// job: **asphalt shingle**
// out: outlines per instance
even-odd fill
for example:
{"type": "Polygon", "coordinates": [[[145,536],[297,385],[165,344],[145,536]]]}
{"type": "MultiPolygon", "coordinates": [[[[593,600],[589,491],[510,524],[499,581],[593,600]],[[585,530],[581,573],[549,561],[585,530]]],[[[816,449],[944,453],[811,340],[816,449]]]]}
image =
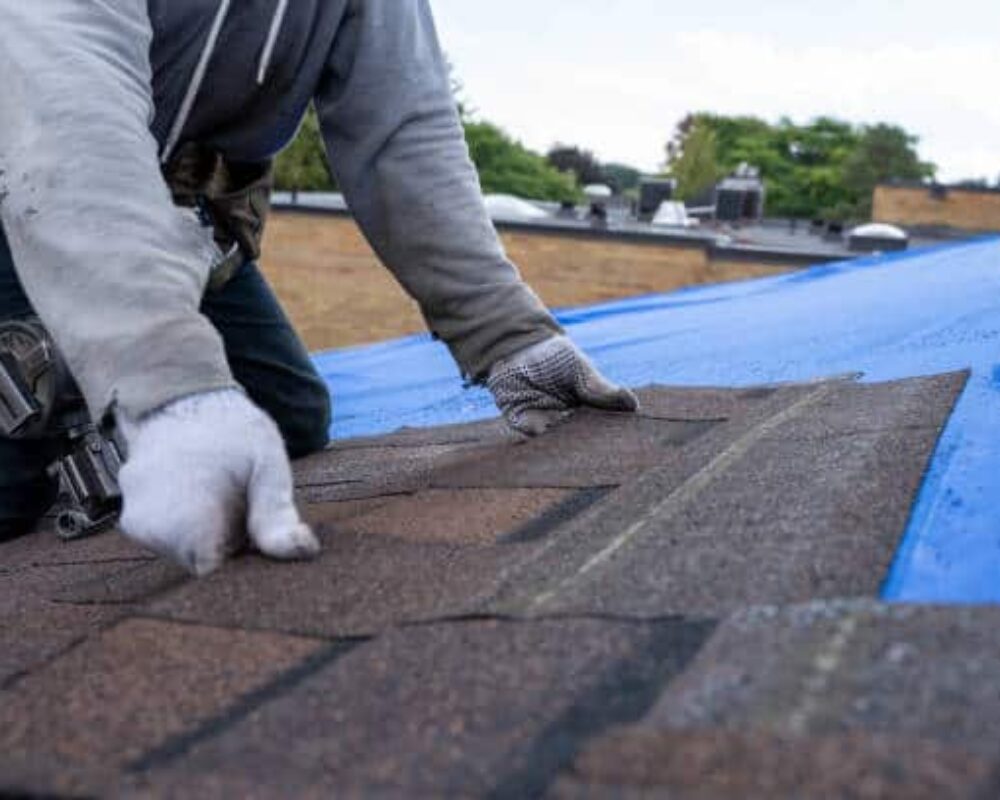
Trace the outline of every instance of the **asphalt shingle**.
{"type": "Polygon", "coordinates": [[[121,536],[99,536],[71,541],[62,541],[57,538],[55,532],[44,525],[35,535],[25,536],[0,543],[0,581],[6,575],[39,566],[66,566],[121,562],[126,563],[154,560],[156,556],[121,536]]]}
{"type": "Polygon", "coordinates": [[[309,503],[366,499],[411,493],[427,486],[431,470],[443,463],[447,463],[473,448],[463,445],[427,445],[412,447],[372,447],[330,450],[299,461],[293,465],[299,497],[309,503]]]}
{"type": "Polygon", "coordinates": [[[593,412],[579,412],[573,419],[550,432],[545,438],[480,450],[470,457],[434,473],[430,484],[436,488],[497,488],[556,487],[573,488],[620,485],[638,477],[647,469],[662,462],[670,453],[694,441],[721,422],[717,420],[670,420],[593,412]]]}
{"type": "Polygon", "coordinates": [[[820,734],[862,731],[936,740],[992,758],[1000,731],[1000,697],[995,680],[995,666],[1000,660],[1000,608],[888,606],[869,601],[857,600],[777,608],[767,607],[742,612],[726,620],[689,670],[661,699],[644,724],[675,729],[709,726],[738,727],[753,725],[781,732],[820,734]]]}
{"type": "Polygon", "coordinates": [[[416,796],[537,796],[585,743],[611,725],[639,718],[666,683],[687,662],[712,628],[708,624],[678,620],[644,624],[572,620],[531,623],[488,621],[422,626],[394,631],[350,652],[210,741],[201,742],[176,763],[166,760],[149,772],[147,789],[156,795],[158,785],[199,795],[209,786],[225,786],[229,776],[242,791],[251,775],[258,787],[256,796],[297,794],[302,789],[416,796]]]}
{"type": "Polygon", "coordinates": [[[705,731],[622,731],[593,745],[577,760],[572,769],[554,785],[550,798],[624,797],[629,798],[669,797],[673,800],[793,800],[800,798],[821,798],[825,800],[954,800],[989,796],[997,787],[994,763],[960,749],[933,742],[860,733],[806,737],[784,736],[764,731],[730,731],[716,729],[705,731]]]}
{"type": "Polygon", "coordinates": [[[408,541],[404,538],[340,532],[335,526],[319,529],[324,546],[323,554],[312,563],[279,564],[254,556],[241,558],[220,573],[184,585],[149,603],[148,612],[163,617],[230,627],[245,627],[330,637],[372,635],[401,622],[430,620],[476,613],[480,595],[494,591],[501,574],[523,554],[515,547],[491,547],[408,541]]]}
{"type": "Polygon", "coordinates": [[[909,515],[928,460],[966,376],[958,374],[872,386],[847,380],[743,389],[647,389],[641,417],[583,412],[537,441],[512,436],[496,421],[342,443],[296,466],[301,498],[320,501],[304,509],[326,546],[314,563],[278,564],[247,554],[197,582],[112,535],[67,546],[44,534],[0,546],[0,791],[114,794],[123,796],[366,797],[412,795],[702,798],[994,796],[1000,711],[993,666],[1000,658],[997,610],[887,607],[874,601],[909,515]],[[797,604],[841,596],[868,598],[797,604]]]}
{"type": "MultiPolygon", "coordinates": [[[[81,581],[99,581],[135,564],[114,562],[96,562],[88,564],[22,566],[14,572],[0,576],[0,688],[23,672],[44,663],[62,652],[67,648],[122,616],[122,609],[109,607],[75,606],[58,603],[54,598],[68,585],[81,581]]],[[[60,549],[60,543],[53,538],[46,537],[49,548],[60,549]]],[[[45,534],[35,534],[40,540],[45,534]]]]}
{"type": "Polygon", "coordinates": [[[1000,731],[1000,698],[992,672],[1000,653],[1000,609],[888,606],[872,601],[838,601],[780,608],[763,607],[738,613],[728,619],[640,722],[621,728],[592,743],[558,783],[555,796],[586,796],[597,789],[616,795],[739,798],[987,798],[1000,792],[1000,761],[994,744],[1000,731]]]}
{"type": "Polygon", "coordinates": [[[920,427],[913,427],[913,402],[896,403],[894,389],[912,397],[913,387],[896,385],[873,390],[853,383],[835,382],[776,393],[763,406],[723,424],[672,454],[561,532],[563,540],[536,559],[525,562],[489,607],[509,613],[613,613],[647,617],[674,613],[723,614],[753,603],[790,603],[820,597],[876,594],[889,566],[940,431],[965,380],[946,376],[921,382],[920,427]],[[879,429],[858,430],[850,414],[837,414],[843,404],[858,405],[853,391],[862,395],[870,419],[879,419],[879,429]],[[824,432],[817,439],[800,435],[818,427],[824,432]],[[848,426],[834,435],[833,422],[848,426]]]}
{"type": "MultiPolygon", "coordinates": [[[[315,653],[323,643],[286,636],[178,625],[148,620],[127,620],[70,650],[61,657],[26,676],[0,694],[0,751],[6,764],[22,764],[21,771],[38,775],[37,763],[44,762],[57,785],[64,770],[79,776],[81,786],[56,785],[60,791],[94,792],[145,752],[175,735],[222,712],[241,696],[282,674],[315,653]]],[[[0,794],[5,781],[0,773],[0,794]]]]}
{"type": "MultiPolygon", "coordinates": [[[[475,489],[471,490],[425,490],[412,495],[392,498],[370,511],[330,525],[339,533],[399,536],[410,541],[464,544],[492,544],[505,535],[515,535],[533,520],[564,504],[575,493],[564,490],[492,490],[475,489]]],[[[316,518],[322,518],[323,512],[320,508],[316,518]]]]}

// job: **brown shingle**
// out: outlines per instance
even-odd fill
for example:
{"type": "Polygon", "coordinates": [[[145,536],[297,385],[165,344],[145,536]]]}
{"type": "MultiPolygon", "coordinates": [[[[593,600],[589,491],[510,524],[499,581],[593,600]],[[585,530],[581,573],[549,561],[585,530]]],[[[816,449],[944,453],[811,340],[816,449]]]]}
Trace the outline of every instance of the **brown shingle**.
{"type": "Polygon", "coordinates": [[[317,651],[323,643],[287,636],[215,629],[147,620],[129,620],[76,647],[0,694],[0,750],[8,762],[45,763],[54,776],[64,768],[96,775],[113,773],[166,739],[222,712],[242,695],[263,685],[317,651]]]}

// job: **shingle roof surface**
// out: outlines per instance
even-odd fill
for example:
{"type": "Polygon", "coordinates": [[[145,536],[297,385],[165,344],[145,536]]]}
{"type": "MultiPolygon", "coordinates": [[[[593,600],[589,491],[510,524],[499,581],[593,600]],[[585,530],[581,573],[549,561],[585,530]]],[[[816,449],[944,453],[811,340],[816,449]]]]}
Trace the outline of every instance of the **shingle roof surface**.
{"type": "Polygon", "coordinates": [[[968,376],[959,374],[881,384],[840,381],[731,390],[645,389],[645,412],[636,418],[585,412],[543,438],[523,443],[492,421],[344,442],[296,466],[300,494],[326,548],[316,562],[281,566],[245,555],[201,582],[189,579],[113,534],[65,546],[45,532],[0,545],[0,792],[150,797],[399,796],[533,797],[987,797],[997,792],[998,695],[993,665],[1000,654],[998,610],[948,607],[888,607],[876,599],[941,430],[968,376]]]}
{"type": "MultiPolygon", "coordinates": [[[[1000,239],[993,237],[961,244],[829,265],[779,277],[702,287],[559,312],[559,320],[608,376],[629,385],[745,386],[778,381],[808,381],[834,375],[861,374],[863,382],[879,382],[968,369],[972,376],[943,437],[883,593],[886,599],[919,602],[1000,602],[1000,446],[996,433],[1000,428],[1000,284],[996,266],[1000,257],[1000,239]]],[[[316,356],[337,400],[336,436],[382,433],[403,424],[421,426],[482,419],[496,413],[488,392],[464,392],[445,348],[424,336],[316,356]]]]}

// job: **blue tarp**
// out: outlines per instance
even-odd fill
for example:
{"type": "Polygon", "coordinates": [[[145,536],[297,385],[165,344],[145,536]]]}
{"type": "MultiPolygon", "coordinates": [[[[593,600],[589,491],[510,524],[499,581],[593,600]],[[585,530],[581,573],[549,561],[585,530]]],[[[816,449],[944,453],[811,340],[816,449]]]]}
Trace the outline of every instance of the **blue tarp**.
{"type": "MultiPolygon", "coordinates": [[[[611,378],[632,385],[741,386],[858,373],[871,382],[971,369],[972,377],[944,433],[884,590],[885,598],[902,601],[1000,602],[1000,237],[961,244],[829,265],[772,278],[696,288],[559,312],[558,316],[573,337],[611,378]]],[[[314,359],[334,392],[335,437],[378,434],[406,426],[427,426],[488,418],[497,413],[486,391],[465,389],[445,348],[423,334],[381,344],[317,354],[314,359]]]]}

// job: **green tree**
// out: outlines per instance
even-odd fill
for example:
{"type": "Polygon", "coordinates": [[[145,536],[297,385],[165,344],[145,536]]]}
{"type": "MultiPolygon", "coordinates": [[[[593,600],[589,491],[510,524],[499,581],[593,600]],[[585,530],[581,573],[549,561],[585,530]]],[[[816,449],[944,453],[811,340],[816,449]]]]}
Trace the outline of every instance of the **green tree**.
{"type": "Polygon", "coordinates": [[[607,177],[603,167],[592,152],[573,146],[557,144],[546,154],[546,161],[559,172],[574,174],[578,183],[582,185],[607,183],[607,177]]]}
{"type": "Polygon", "coordinates": [[[275,162],[275,188],[281,191],[335,191],[336,185],[329,169],[318,119],[315,109],[311,106],[294,141],[279,154],[275,162]]]}
{"type": "Polygon", "coordinates": [[[859,215],[870,217],[873,192],[878,183],[889,180],[932,180],[936,174],[936,165],[921,161],[916,150],[918,138],[906,132],[902,127],[886,124],[863,127],[858,145],[845,161],[843,173],[844,183],[856,197],[855,202],[859,215]]]}
{"type": "Polygon", "coordinates": [[[582,186],[590,184],[605,184],[618,194],[637,192],[642,176],[641,171],[628,165],[617,163],[602,163],[592,152],[573,145],[556,144],[546,155],[546,159],[551,166],[564,173],[570,172],[574,174],[578,183],[582,186]]]}
{"type": "Polygon", "coordinates": [[[708,125],[695,118],[685,129],[683,136],[674,149],[667,148],[670,158],[669,169],[671,174],[677,181],[677,194],[681,200],[691,200],[713,186],[718,180],[721,174],[718,158],[717,133],[708,125]]]}
{"type": "Polygon", "coordinates": [[[607,163],[602,167],[608,182],[614,190],[622,194],[637,192],[642,179],[642,171],[625,164],[615,163],[607,163]]]}
{"type": "MultiPolygon", "coordinates": [[[[478,169],[484,192],[512,194],[529,199],[560,201],[577,201],[582,195],[573,174],[564,174],[547,163],[543,157],[527,149],[492,123],[475,120],[473,110],[464,99],[461,83],[452,71],[451,83],[473,161],[478,169]]],[[[314,109],[310,107],[296,138],[275,160],[275,186],[279,191],[331,191],[337,188],[328,166],[318,118],[314,109]]]]}
{"type": "Polygon", "coordinates": [[[496,125],[479,119],[477,112],[465,93],[464,86],[452,63],[448,60],[447,65],[451,90],[464,131],[471,159],[476,167],[483,192],[510,194],[527,199],[557,201],[578,201],[582,196],[574,174],[564,173],[550,165],[543,157],[527,149],[496,125]]]}
{"type": "Polygon", "coordinates": [[[775,195],[773,202],[781,215],[793,217],[832,217],[836,208],[853,204],[854,199],[842,179],[842,166],[845,160],[857,146],[858,136],[851,124],[827,117],[820,117],[805,125],[797,125],[787,118],[780,121],[775,130],[776,149],[784,163],[784,169],[778,172],[784,179],[780,181],[774,180],[769,183],[769,191],[773,188],[775,195]]]}
{"type": "Polygon", "coordinates": [[[701,140],[709,139],[706,129],[714,135],[714,146],[719,174],[728,174],[743,162],[758,168],[766,185],[768,213],[775,216],[840,219],[866,219],[870,214],[871,197],[876,182],[890,178],[923,179],[934,175],[934,166],[920,162],[915,150],[916,139],[900,127],[883,125],[859,128],[831,117],[821,117],[801,126],[786,118],[773,123],[749,116],[729,117],[707,113],[690,114],[682,120],[667,147],[669,169],[679,178],[676,167],[687,168],[691,149],[711,149],[701,140]]]}
{"type": "Polygon", "coordinates": [[[483,191],[487,193],[506,193],[528,199],[558,201],[576,201],[582,196],[574,176],[561,173],[546,162],[543,157],[529,150],[514,140],[498,127],[488,122],[466,122],[465,131],[471,157],[478,171],[483,191]]]}

